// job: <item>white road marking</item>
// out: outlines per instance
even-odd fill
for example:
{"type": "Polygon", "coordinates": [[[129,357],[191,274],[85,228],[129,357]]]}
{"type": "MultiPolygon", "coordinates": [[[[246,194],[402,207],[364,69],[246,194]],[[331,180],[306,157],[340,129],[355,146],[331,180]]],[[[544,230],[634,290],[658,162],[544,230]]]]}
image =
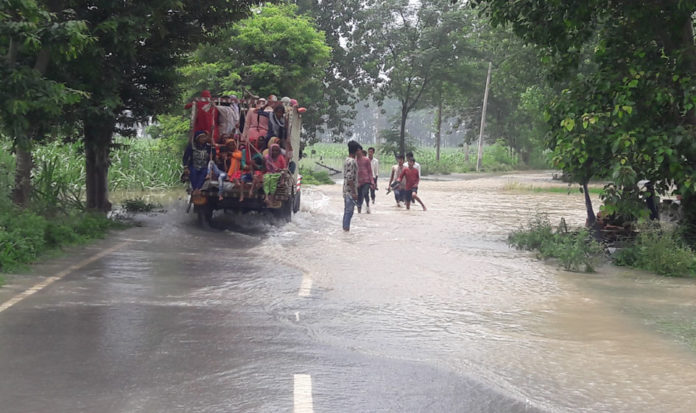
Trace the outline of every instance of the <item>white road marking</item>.
{"type": "Polygon", "coordinates": [[[77,263],[60,272],[55,275],[50,277],[19,294],[0,305],[0,313],[6,310],[21,301],[64,277],[72,272],[85,266],[121,248],[130,242],[128,241],[124,241],[93,256],[77,263]]]}
{"type": "Polygon", "coordinates": [[[294,374],[294,413],[313,413],[312,384],[310,375],[304,374],[294,374]]]}
{"type": "Polygon", "coordinates": [[[295,314],[296,318],[296,321],[300,322],[299,321],[300,319],[299,312],[296,312],[295,314]]]}
{"type": "Polygon", "coordinates": [[[303,297],[307,297],[311,295],[312,281],[312,279],[306,274],[304,274],[301,283],[300,290],[299,288],[298,296],[303,297]]]}

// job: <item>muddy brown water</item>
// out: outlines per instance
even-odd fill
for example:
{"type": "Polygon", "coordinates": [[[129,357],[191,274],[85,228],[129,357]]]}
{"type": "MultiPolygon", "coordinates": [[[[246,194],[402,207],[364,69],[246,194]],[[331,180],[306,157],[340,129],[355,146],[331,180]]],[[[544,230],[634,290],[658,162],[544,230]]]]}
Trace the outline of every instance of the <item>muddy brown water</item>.
{"type": "Polygon", "coordinates": [[[268,240],[289,256],[295,256],[302,270],[310,274],[323,299],[338,304],[339,312],[313,326],[312,333],[319,340],[394,358],[416,359],[480,378],[541,408],[557,411],[687,412],[696,410],[696,281],[666,278],[605,264],[594,274],[569,273],[534,258],[533,254],[508,248],[505,241],[509,232],[525,223],[539,211],[548,213],[553,224],[565,218],[569,226],[582,226],[585,219],[583,195],[505,190],[516,185],[555,186],[547,172],[486,177],[479,179],[422,182],[419,192],[429,211],[414,207],[409,211],[396,208],[393,198],[380,191],[371,214],[355,214],[350,234],[342,234],[340,186],[314,188],[305,193],[302,210],[293,223],[277,230],[268,240]]]}
{"type": "Polygon", "coordinates": [[[581,195],[509,190],[516,187],[553,185],[550,173],[449,177],[421,182],[419,193],[429,210],[396,208],[393,197],[380,190],[371,214],[355,214],[350,233],[341,231],[341,185],[304,188],[301,211],[286,226],[252,215],[216,214],[216,230],[198,230],[193,214],[185,215],[182,193],[159,194],[144,198],[166,204],[167,214],[140,215],[144,225],[114,236],[130,243],[115,255],[68,278],[3,314],[4,338],[0,336],[0,347],[21,358],[6,363],[8,369],[39,361],[34,372],[8,381],[12,395],[47,381],[44,400],[33,394],[35,404],[21,410],[20,396],[13,398],[18,411],[52,411],[50,406],[68,406],[72,379],[94,375],[95,380],[77,382],[103,411],[172,411],[188,405],[187,411],[288,411],[291,404],[287,380],[301,363],[315,373],[313,384],[316,411],[477,411],[621,412],[693,412],[696,405],[696,281],[666,278],[606,265],[593,274],[570,273],[536,259],[532,253],[511,249],[505,242],[509,232],[525,223],[539,211],[548,213],[553,224],[564,218],[571,227],[584,224],[584,202],[581,195]],[[103,378],[88,367],[90,360],[129,385],[128,398],[96,386],[103,378]],[[467,410],[451,394],[462,376],[492,391],[479,392],[467,410]],[[50,332],[68,344],[24,344],[28,324],[50,332]],[[54,356],[87,339],[87,351],[54,356]],[[495,398],[516,400],[509,409],[495,409],[495,398]],[[403,397],[403,401],[381,400],[383,388],[403,397]],[[403,379],[404,388],[396,390],[386,382],[403,379]],[[85,364],[84,371],[72,366],[71,360],[85,364]],[[306,297],[297,296],[302,284],[307,288],[306,297]],[[449,401],[433,406],[435,398],[449,401]],[[42,374],[43,365],[55,365],[42,374]],[[54,388],[59,381],[67,391],[54,388]],[[71,330],[85,335],[72,337],[71,330]]]}

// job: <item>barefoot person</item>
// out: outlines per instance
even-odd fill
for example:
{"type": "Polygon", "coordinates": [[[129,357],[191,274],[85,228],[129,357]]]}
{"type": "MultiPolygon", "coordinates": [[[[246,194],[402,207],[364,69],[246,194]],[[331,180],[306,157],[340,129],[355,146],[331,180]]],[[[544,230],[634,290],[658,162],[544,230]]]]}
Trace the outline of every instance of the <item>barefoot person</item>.
{"type": "Polygon", "coordinates": [[[358,167],[355,159],[357,151],[360,150],[360,145],[354,141],[349,141],[348,146],[349,155],[344,162],[343,173],[344,177],[343,192],[344,203],[343,226],[343,230],[347,232],[350,230],[350,224],[358,196],[358,167]]]}
{"type": "Polygon", "coordinates": [[[411,157],[408,161],[408,167],[403,170],[399,178],[400,180],[405,179],[405,196],[406,208],[410,210],[410,203],[415,200],[420,203],[425,212],[426,208],[424,204],[420,199],[417,194],[420,175],[419,171],[415,167],[415,159],[411,157]]]}
{"type": "Polygon", "coordinates": [[[371,199],[374,206],[376,192],[378,188],[379,160],[375,157],[374,158],[375,148],[371,146],[368,150],[368,158],[370,159],[374,183],[374,187],[371,188],[370,193],[371,199]]]}
{"type": "Polygon", "coordinates": [[[406,166],[404,164],[404,155],[396,155],[397,164],[392,166],[388,189],[387,195],[390,190],[394,190],[394,195],[397,207],[401,207],[401,202],[404,202],[403,192],[405,192],[405,189],[403,183],[399,178],[406,166]]]}
{"type": "Polygon", "coordinates": [[[358,166],[358,198],[357,205],[358,213],[361,213],[363,201],[364,199],[366,206],[366,212],[370,215],[370,189],[374,188],[374,182],[370,159],[367,157],[367,152],[360,148],[356,154],[356,162],[358,166]]]}

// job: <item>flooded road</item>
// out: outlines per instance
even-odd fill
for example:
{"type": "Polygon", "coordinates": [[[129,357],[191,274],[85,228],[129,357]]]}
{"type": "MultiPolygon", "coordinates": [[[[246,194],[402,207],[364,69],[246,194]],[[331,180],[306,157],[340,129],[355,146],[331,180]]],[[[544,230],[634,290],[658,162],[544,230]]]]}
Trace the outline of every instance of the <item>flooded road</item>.
{"type": "Polygon", "coordinates": [[[324,412],[692,412],[696,403],[696,345],[693,335],[696,312],[696,281],[669,279],[605,265],[595,274],[568,273],[505,245],[506,235],[540,211],[548,212],[554,224],[564,217],[570,226],[584,223],[583,196],[508,190],[518,185],[551,186],[550,175],[532,173],[423,182],[419,192],[429,211],[399,209],[381,190],[371,214],[355,214],[350,233],[341,231],[342,202],[339,185],[304,189],[301,211],[289,225],[276,226],[262,217],[219,214],[217,231],[198,230],[194,215],[185,215],[183,201],[173,202],[167,214],[143,217],[143,226],[116,233],[109,240],[32,268],[32,277],[14,276],[0,294],[0,304],[34,283],[73,267],[53,283],[0,312],[0,405],[3,412],[48,412],[65,411],[144,412],[313,411],[324,412]]]}

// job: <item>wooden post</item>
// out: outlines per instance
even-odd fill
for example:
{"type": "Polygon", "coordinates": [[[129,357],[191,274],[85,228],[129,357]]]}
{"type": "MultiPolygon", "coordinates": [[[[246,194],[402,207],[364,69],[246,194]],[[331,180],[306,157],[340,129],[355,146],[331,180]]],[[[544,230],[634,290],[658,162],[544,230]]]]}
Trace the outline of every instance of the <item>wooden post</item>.
{"type": "Polygon", "coordinates": [[[492,66],[492,62],[489,62],[488,72],[487,77],[484,96],[483,106],[482,110],[482,114],[478,147],[478,154],[476,170],[478,172],[480,171],[482,160],[482,139],[484,131],[485,125],[485,121],[487,104],[489,88],[492,66]]]}

